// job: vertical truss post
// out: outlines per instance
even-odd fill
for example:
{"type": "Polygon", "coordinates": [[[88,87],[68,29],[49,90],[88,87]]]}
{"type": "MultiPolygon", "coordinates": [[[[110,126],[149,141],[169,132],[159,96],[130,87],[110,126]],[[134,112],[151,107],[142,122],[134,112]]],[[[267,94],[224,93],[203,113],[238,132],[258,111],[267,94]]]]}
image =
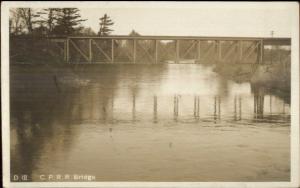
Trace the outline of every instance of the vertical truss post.
{"type": "Polygon", "coordinates": [[[260,42],[260,59],[259,63],[262,64],[264,59],[264,43],[262,39],[260,42]]]}
{"type": "Polygon", "coordinates": [[[114,63],[114,39],[111,39],[111,62],[114,63]]]}
{"type": "Polygon", "coordinates": [[[200,61],[201,55],[201,49],[200,51],[201,47],[201,42],[202,41],[198,40],[197,45],[197,60],[200,61]]]}
{"type": "Polygon", "coordinates": [[[213,42],[214,54],[214,58],[213,58],[215,62],[218,62],[218,43],[219,41],[214,40],[213,42]]]}
{"type": "Polygon", "coordinates": [[[222,50],[221,41],[218,41],[218,61],[220,62],[222,58],[222,50]]]}
{"type": "Polygon", "coordinates": [[[66,59],[67,63],[70,63],[70,52],[69,45],[70,47],[69,42],[70,44],[70,39],[68,38],[67,37],[66,44],[66,59]]]}
{"type": "Polygon", "coordinates": [[[155,40],[155,63],[158,63],[158,42],[159,41],[155,40]]]}
{"type": "Polygon", "coordinates": [[[256,50],[256,59],[255,64],[259,64],[261,60],[261,41],[259,40],[260,41],[256,41],[256,47],[257,45],[256,50]]]}
{"type": "Polygon", "coordinates": [[[66,48],[67,44],[67,40],[65,40],[64,43],[64,61],[67,62],[67,46],[66,48]]]}
{"type": "Polygon", "coordinates": [[[136,39],[133,39],[133,63],[136,63],[136,41],[137,43],[136,39]]]}
{"type": "Polygon", "coordinates": [[[175,44],[176,52],[176,58],[175,62],[178,63],[179,63],[180,56],[179,55],[179,51],[180,47],[179,44],[179,40],[176,40],[175,44]]]}
{"type": "Polygon", "coordinates": [[[243,45],[242,41],[239,41],[239,58],[240,64],[243,58],[243,45]]]}
{"type": "Polygon", "coordinates": [[[239,59],[239,52],[238,54],[239,50],[239,43],[237,39],[235,42],[235,48],[234,53],[235,51],[234,55],[235,53],[234,58],[235,63],[238,63],[239,59]]]}
{"type": "Polygon", "coordinates": [[[92,39],[89,39],[89,62],[92,62],[92,39]]]}

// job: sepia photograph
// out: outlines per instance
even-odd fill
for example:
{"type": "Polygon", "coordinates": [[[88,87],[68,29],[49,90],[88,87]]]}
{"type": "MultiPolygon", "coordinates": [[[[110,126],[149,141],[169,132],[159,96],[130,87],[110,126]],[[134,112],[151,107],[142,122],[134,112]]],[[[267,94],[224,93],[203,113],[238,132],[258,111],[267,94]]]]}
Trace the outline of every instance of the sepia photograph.
{"type": "Polygon", "coordinates": [[[295,2],[170,2],[35,2],[1,2],[1,71],[2,155],[4,187],[215,187],[278,187],[299,188],[299,4],[295,2]]]}

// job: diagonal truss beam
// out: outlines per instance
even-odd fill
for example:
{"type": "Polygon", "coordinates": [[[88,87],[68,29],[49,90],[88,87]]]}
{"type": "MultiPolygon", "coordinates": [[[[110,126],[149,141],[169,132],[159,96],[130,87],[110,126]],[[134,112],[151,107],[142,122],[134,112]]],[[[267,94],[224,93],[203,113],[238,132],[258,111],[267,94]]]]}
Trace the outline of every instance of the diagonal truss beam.
{"type": "Polygon", "coordinates": [[[186,56],[193,48],[198,41],[196,40],[195,39],[192,43],[187,49],[184,53],[182,57],[183,58],[187,57],[186,56]]]}
{"type": "Polygon", "coordinates": [[[150,59],[150,60],[154,62],[155,60],[155,58],[149,53],[149,49],[151,49],[151,45],[149,48],[149,46],[145,48],[144,46],[138,43],[138,40],[137,43],[140,48],[141,47],[142,50],[143,48],[144,54],[148,54],[147,55],[150,59]]]}
{"type": "Polygon", "coordinates": [[[112,60],[108,54],[106,53],[105,52],[97,42],[92,39],[92,41],[100,52],[105,56],[107,60],[112,61],[112,60]]]}
{"type": "Polygon", "coordinates": [[[229,47],[227,51],[226,53],[225,51],[225,57],[224,55],[223,60],[226,60],[229,56],[230,55],[234,52],[236,48],[237,42],[234,41],[229,47]]]}
{"type": "Polygon", "coordinates": [[[81,50],[74,42],[75,41],[72,41],[71,39],[69,40],[70,42],[77,51],[87,60],[85,61],[89,61],[89,57],[84,54],[81,50]]]}
{"type": "Polygon", "coordinates": [[[211,45],[208,46],[205,53],[204,54],[203,59],[206,59],[209,55],[212,50],[213,52],[214,46],[215,48],[215,43],[213,42],[212,41],[211,45]]]}
{"type": "Polygon", "coordinates": [[[248,52],[245,56],[243,56],[242,60],[244,60],[248,58],[254,51],[254,50],[258,48],[259,42],[257,42],[253,44],[245,51],[248,52]]]}
{"type": "Polygon", "coordinates": [[[59,48],[61,52],[62,51],[63,53],[64,49],[64,48],[60,46],[58,42],[54,42],[55,46],[59,48]]]}

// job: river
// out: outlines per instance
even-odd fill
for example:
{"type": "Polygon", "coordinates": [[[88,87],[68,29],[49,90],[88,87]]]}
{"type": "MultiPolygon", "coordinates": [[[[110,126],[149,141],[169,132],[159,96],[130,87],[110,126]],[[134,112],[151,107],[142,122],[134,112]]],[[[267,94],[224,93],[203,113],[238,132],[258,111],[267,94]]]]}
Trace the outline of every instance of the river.
{"type": "Polygon", "coordinates": [[[42,181],[41,175],[87,174],[95,176],[97,181],[290,181],[290,109],[289,98],[280,96],[264,87],[253,86],[248,82],[238,83],[224,78],[213,71],[213,67],[196,64],[127,65],[102,64],[104,65],[89,65],[63,69],[32,65],[12,66],[10,75],[11,105],[11,175],[20,174],[27,174],[31,181],[42,181]]]}

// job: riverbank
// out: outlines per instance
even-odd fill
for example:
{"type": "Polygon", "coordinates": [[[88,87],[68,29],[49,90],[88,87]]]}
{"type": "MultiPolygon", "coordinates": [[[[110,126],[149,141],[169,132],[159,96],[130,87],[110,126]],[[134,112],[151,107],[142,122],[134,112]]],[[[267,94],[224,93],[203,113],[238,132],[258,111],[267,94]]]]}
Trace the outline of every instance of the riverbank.
{"type": "Polygon", "coordinates": [[[269,90],[275,90],[277,94],[284,95],[289,95],[291,88],[291,73],[290,66],[286,64],[281,63],[271,64],[226,64],[217,64],[214,71],[223,76],[227,78],[235,81],[239,83],[244,82],[249,82],[253,85],[259,86],[263,86],[269,90]]]}

